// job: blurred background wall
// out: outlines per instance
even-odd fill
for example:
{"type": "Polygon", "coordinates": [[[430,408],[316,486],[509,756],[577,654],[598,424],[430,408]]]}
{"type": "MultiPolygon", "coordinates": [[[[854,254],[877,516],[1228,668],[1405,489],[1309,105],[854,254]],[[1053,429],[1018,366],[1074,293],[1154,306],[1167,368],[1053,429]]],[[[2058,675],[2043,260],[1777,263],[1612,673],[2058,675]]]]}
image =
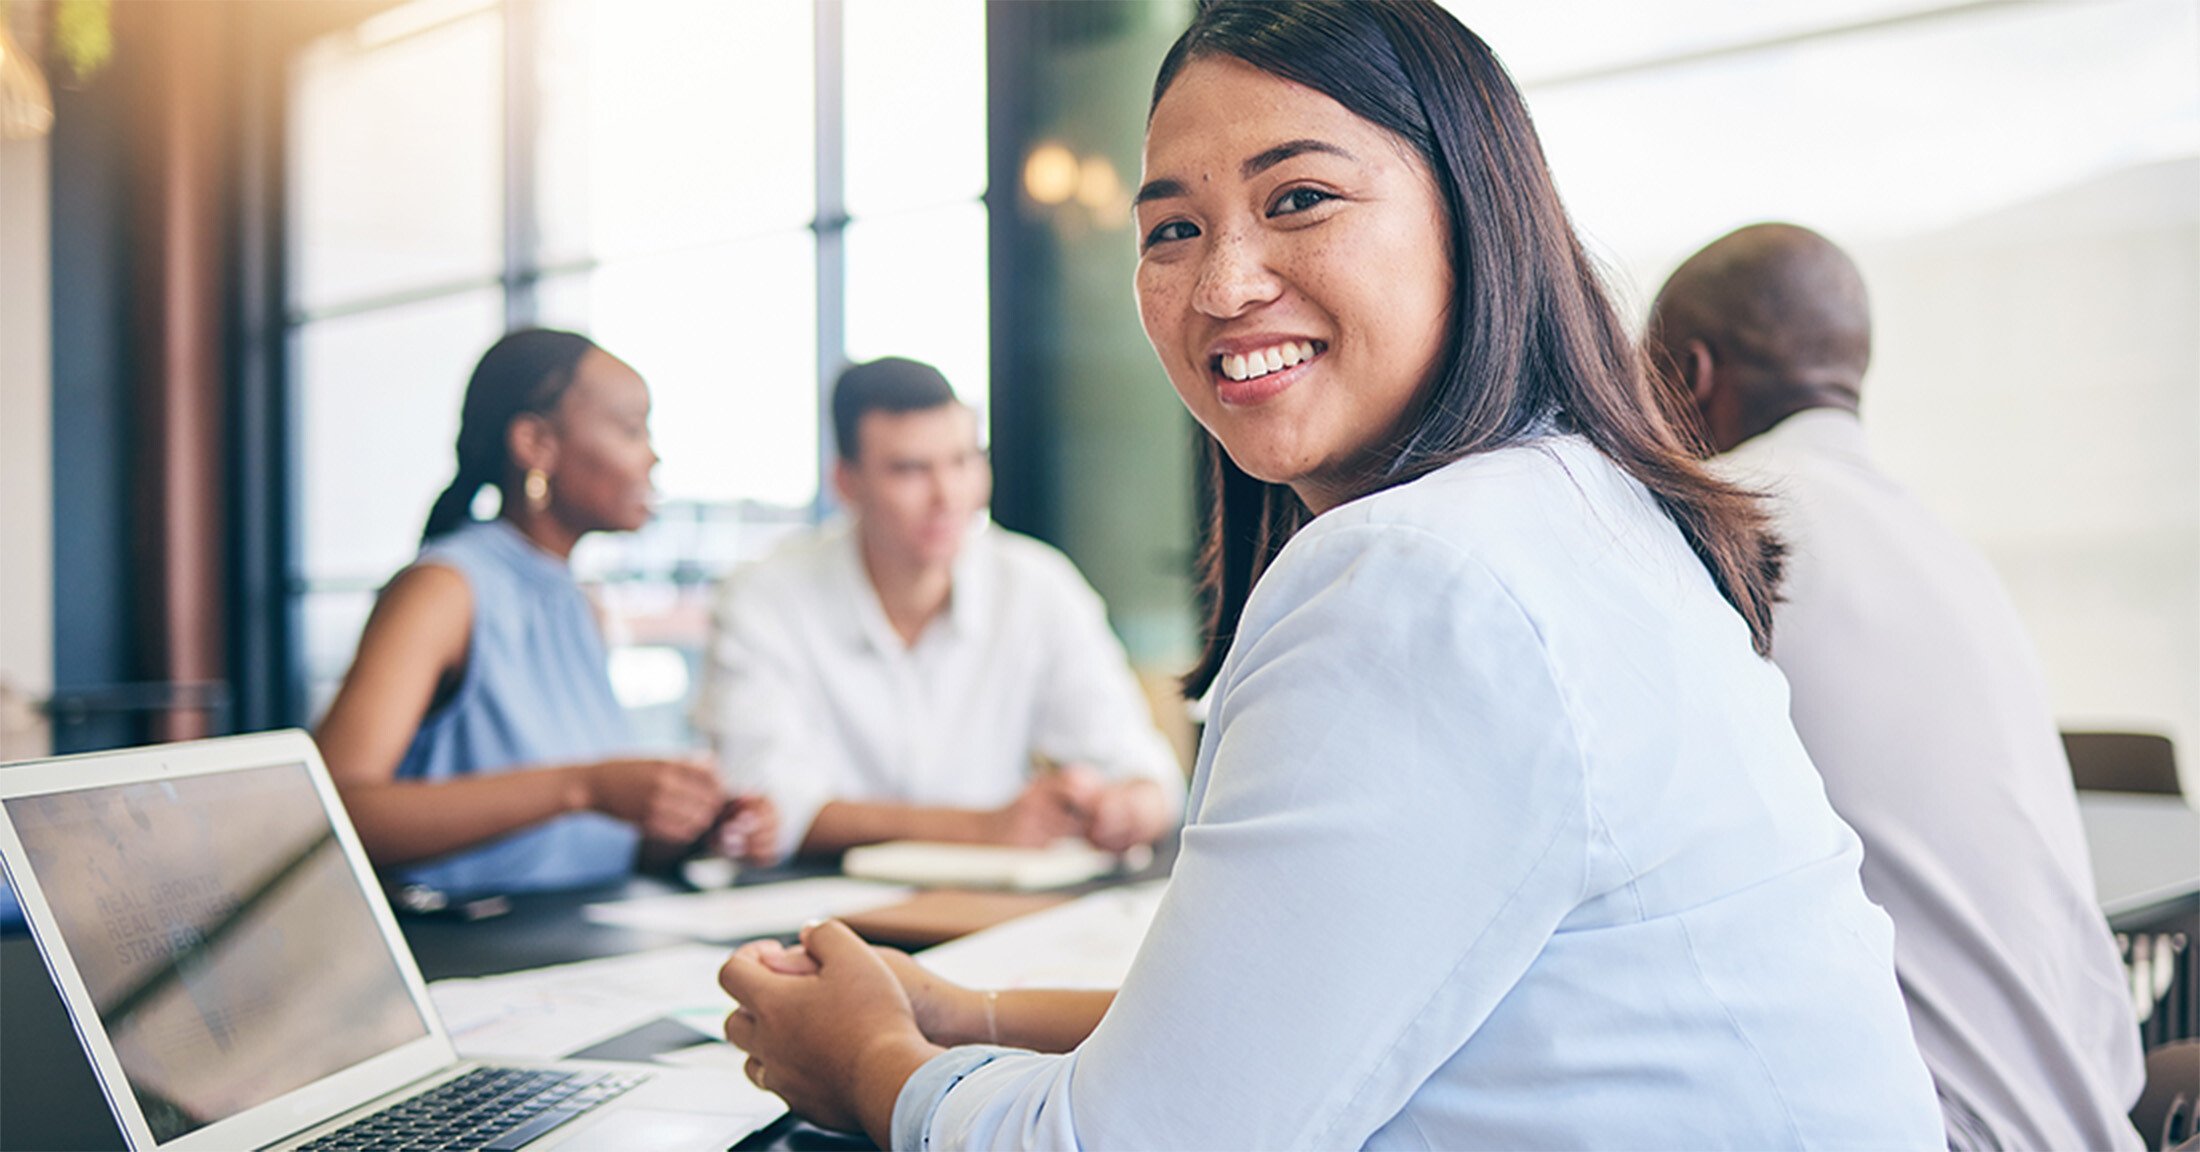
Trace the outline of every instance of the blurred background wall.
{"type": "Polygon", "coordinates": [[[1824,231],[1856,253],[1872,292],[1878,347],[1865,392],[1865,420],[1882,463],[1995,562],[2039,646],[2062,716],[2070,726],[2138,726],[2200,740],[2200,280],[2200,5],[2175,0],[2072,4],[1810,3],[1761,7],[1721,24],[1656,21],[1638,6],[1596,6],[1618,45],[1608,56],[1546,18],[1509,28],[1514,10],[1493,5],[1482,28],[1525,83],[1565,195],[1639,316],[1669,269],[1702,242],[1749,220],[1788,218],[1824,231]]]}

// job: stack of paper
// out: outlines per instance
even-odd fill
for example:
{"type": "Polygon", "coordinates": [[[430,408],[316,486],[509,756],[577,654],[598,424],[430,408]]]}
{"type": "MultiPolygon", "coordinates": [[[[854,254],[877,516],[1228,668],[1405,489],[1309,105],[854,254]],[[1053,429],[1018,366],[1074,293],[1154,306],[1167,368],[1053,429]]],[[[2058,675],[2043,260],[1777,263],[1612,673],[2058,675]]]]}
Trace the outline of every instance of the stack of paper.
{"type": "Polygon", "coordinates": [[[721,1020],[734,1007],[717,984],[717,974],[727,955],[724,948],[686,945],[654,951],[481,978],[449,979],[430,984],[429,992],[458,1052],[468,1057],[561,1058],[656,1019],[686,1014],[721,1020]]]}
{"type": "Polygon", "coordinates": [[[1027,915],[919,953],[918,960],[943,977],[973,988],[1072,988],[1105,989],[1118,987],[1126,976],[1159,907],[1167,880],[1098,891],[1066,904],[1027,915]]]}

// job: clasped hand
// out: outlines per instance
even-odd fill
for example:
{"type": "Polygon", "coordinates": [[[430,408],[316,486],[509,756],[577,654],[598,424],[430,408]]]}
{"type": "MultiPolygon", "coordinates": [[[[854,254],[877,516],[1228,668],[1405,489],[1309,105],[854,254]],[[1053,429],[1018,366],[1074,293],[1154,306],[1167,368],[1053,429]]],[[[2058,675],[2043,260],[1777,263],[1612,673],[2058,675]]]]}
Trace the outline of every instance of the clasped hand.
{"type": "Polygon", "coordinates": [[[756,941],[738,948],[720,970],[720,984],[739,1004],[725,1022],[725,1038],[747,1053],[746,1072],[752,1083],[783,1098],[794,1112],[823,1128],[867,1132],[883,1146],[889,1141],[893,1104],[906,1078],[939,1050],[919,1021],[929,1015],[945,1019],[960,988],[930,976],[901,953],[871,947],[840,921],[827,921],[804,929],[801,947],[789,950],[775,941],[756,941]],[[910,975],[897,972],[896,958],[910,975]]]}
{"type": "Polygon", "coordinates": [[[673,845],[697,844],[708,835],[707,851],[752,863],[769,864],[777,857],[778,821],[776,807],[763,795],[729,797],[708,758],[607,760],[583,768],[588,807],[636,826],[646,840],[673,845]]]}
{"type": "Polygon", "coordinates": [[[1148,781],[1109,782],[1089,766],[1071,764],[1049,770],[1032,780],[1010,804],[987,814],[989,841],[1036,848],[1066,837],[1080,837],[1103,851],[1121,852],[1154,839],[1167,830],[1169,815],[1159,789],[1148,781]]]}

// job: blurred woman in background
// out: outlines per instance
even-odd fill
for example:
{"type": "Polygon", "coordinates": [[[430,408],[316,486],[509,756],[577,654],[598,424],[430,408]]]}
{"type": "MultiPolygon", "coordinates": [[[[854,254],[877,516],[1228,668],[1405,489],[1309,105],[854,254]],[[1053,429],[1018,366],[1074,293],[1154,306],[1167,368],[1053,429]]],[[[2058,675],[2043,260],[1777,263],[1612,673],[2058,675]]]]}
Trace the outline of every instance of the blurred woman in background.
{"type": "Polygon", "coordinates": [[[317,736],[364,846],[386,878],[456,896],[581,886],[617,878],[641,863],[676,862],[716,830],[716,848],[764,859],[774,842],[768,801],[729,800],[706,760],[629,755],[633,738],[610,683],[599,619],[568,568],[571,550],[588,532],[637,530],[652,516],[650,396],[640,375],[581,335],[530,329],[503,336],[482,358],[467,385],[457,446],[457,474],[430,511],[420,556],[382,590],[353,662],[317,736]],[[493,521],[472,519],[474,498],[489,485],[501,492],[501,512],[493,521]]]}

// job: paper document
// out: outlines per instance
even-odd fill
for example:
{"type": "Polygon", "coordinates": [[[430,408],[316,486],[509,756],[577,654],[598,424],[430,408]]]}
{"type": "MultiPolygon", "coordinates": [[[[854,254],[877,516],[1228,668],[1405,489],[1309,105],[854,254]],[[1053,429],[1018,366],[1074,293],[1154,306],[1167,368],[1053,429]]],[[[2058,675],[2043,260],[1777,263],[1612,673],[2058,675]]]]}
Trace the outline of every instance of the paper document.
{"type": "Polygon", "coordinates": [[[1152,923],[1168,881],[1164,880],[1096,892],[1058,907],[1036,912],[922,952],[917,959],[939,975],[970,988],[1036,988],[1104,989],[1119,987],[1152,923]]]}
{"type": "Polygon", "coordinates": [[[844,854],[842,868],[845,875],[929,887],[997,888],[1029,891],[1077,884],[1110,873],[1122,864],[1117,856],[1067,838],[1045,848],[1021,848],[996,845],[949,843],[907,840],[857,847],[844,854]]]}
{"type": "MultiPolygon", "coordinates": [[[[731,1074],[730,1082],[744,1088],[750,1087],[744,1073],[747,1054],[720,1038],[716,1043],[706,1042],[660,1054],[653,1061],[657,1063],[685,1067],[694,1067],[723,1070],[731,1074]]],[[[772,1102],[784,1106],[776,1097],[771,1097],[772,1102]]]]}
{"type": "Polygon", "coordinates": [[[725,948],[696,944],[488,977],[439,980],[429,986],[430,995],[458,1051],[465,1056],[559,1059],[659,1018],[715,1013],[722,1019],[734,1006],[717,984],[717,974],[728,954],[725,948]]]}
{"type": "Polygon", "coordinates": [[[792,933],[811,920],[848,915],[905,901],[914,893],[908,887],[832,877],[823,877],[688,894],[669,895],[590,905],[584,910],[588,920],[647,931],[725,942],[792,933]]]}

